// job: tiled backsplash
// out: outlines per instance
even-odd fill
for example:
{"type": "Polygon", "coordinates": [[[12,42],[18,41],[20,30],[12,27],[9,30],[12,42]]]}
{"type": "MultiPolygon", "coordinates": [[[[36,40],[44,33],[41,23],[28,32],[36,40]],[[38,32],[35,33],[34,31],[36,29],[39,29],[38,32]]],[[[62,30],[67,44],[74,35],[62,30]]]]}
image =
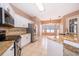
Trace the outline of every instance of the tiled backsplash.
{"type": "Polygon", "coordinates": [[[5,30],[6,31],[6,35],[18,35],[25,34],[27,32],[26,29],[27,28],[19,28],[21,27],[13,28],[8,28],[0,27],[0,30],[5,30]]]}
{"type": "Polygon", "coordinates": [[[27,32],[26,29],[27,28],[13,28],[6,30],[6,35],[18,35],[25,34],[27,32]]]}

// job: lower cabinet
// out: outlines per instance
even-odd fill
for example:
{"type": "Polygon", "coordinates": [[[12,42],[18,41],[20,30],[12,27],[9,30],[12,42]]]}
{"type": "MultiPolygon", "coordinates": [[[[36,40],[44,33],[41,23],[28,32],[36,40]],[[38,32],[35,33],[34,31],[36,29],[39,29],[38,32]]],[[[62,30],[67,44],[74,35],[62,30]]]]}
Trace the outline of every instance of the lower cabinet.
{"type": "Polygon", "coordinates": [[[21,35],[21,47],[23,47],[31,42],[31,34],[24,34],[26,35],[21,35]]]}
{"type": "Polygon", "coordinates": [[[2,56],[17,56],[17,53],[19,55],[18,53],[19,53],[19,50],[21,52],[19,48],[23,48],[25,45],[29,44],[31,42],[31,34],[24,34],[24,35],[21,35],[20,41],[19,39],[17,40],[17,41],[15,41],[15,44],[14,43],[3,54],[2,56]],[[19,44],[19,43],[21,43],[19,44]],[[16,53],[16,55],[15,54],[16,53]],[[19,40],[19,41],[18,40],[19,40]],[[21,44],[21,45],[20,44],[21,44]],[[20,45],[20,46],[19,45],[20,45]],[[15,52],[16,51],[16,52],[15,52]]]}
{"type": "Polygon", "coordinates": [[[1,56],[14,56],[14,43],[7,49],[9,50],[5,51],[3,55],[1,56]]]}

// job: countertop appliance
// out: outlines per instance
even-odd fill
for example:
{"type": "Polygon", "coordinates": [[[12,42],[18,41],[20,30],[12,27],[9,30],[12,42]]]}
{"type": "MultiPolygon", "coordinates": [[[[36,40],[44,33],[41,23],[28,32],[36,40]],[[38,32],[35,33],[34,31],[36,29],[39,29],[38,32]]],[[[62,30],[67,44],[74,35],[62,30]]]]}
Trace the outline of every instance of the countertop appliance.
{"type": "Polygon", "coordinates": [[[6,31],[4,30],[0,30],[0,41],[4,41],[6,37],[6,31]]]}

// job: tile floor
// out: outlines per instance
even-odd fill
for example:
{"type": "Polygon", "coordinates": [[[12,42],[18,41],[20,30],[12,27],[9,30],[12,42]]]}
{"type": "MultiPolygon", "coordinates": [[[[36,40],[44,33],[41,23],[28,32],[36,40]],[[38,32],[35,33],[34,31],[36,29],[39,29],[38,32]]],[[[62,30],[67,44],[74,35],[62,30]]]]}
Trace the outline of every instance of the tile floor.
{"type": "Polygon", "coordinates": [[[35,42],[30,44],[22,49],[22,56],[47,56],[45,55],[52,56],[62,56],[63,54],[63,45],[60,44],[54,41],[47,39],[47,37],[43,37],[43,38],[35,42]]]}
{"type": "Polygon", "coordinates": [[[22,56],[46,56],[47,54],[47,49],[45,45],[47,44],[45,44],[46,40],[44,39],[40,40],[39,40],[33,43],[29,44],[29,45],[24,47],[22,50],[22,56]]]}
{"type": "Polygon", "coordinates": [[[49,40],[47,40],[48,44],[47,42],[47,55],[50,56],[63,56],[63,45],[55,41],[49,40]]]}

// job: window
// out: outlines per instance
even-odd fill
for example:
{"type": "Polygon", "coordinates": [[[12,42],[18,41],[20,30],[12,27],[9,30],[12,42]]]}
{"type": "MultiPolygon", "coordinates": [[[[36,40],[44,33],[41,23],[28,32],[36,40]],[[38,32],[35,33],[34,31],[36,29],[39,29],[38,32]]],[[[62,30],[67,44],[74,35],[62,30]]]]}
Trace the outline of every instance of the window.
{"type": "Polygon", "coordinates": [[[52,25],[43,25],[42,29],[43,27],[43,33],[44,31],[49,32],[54,32],[56,26],[52,25]]]}
{"type": "Polygon", "coordinates": [[[52,32],[54,32],[53,28],[51,31],[52,32]]]}
{"type": "Polygon", "coordinates": [[[50,29],[47,29],[47,32],[50,32],[50,29]]]}

